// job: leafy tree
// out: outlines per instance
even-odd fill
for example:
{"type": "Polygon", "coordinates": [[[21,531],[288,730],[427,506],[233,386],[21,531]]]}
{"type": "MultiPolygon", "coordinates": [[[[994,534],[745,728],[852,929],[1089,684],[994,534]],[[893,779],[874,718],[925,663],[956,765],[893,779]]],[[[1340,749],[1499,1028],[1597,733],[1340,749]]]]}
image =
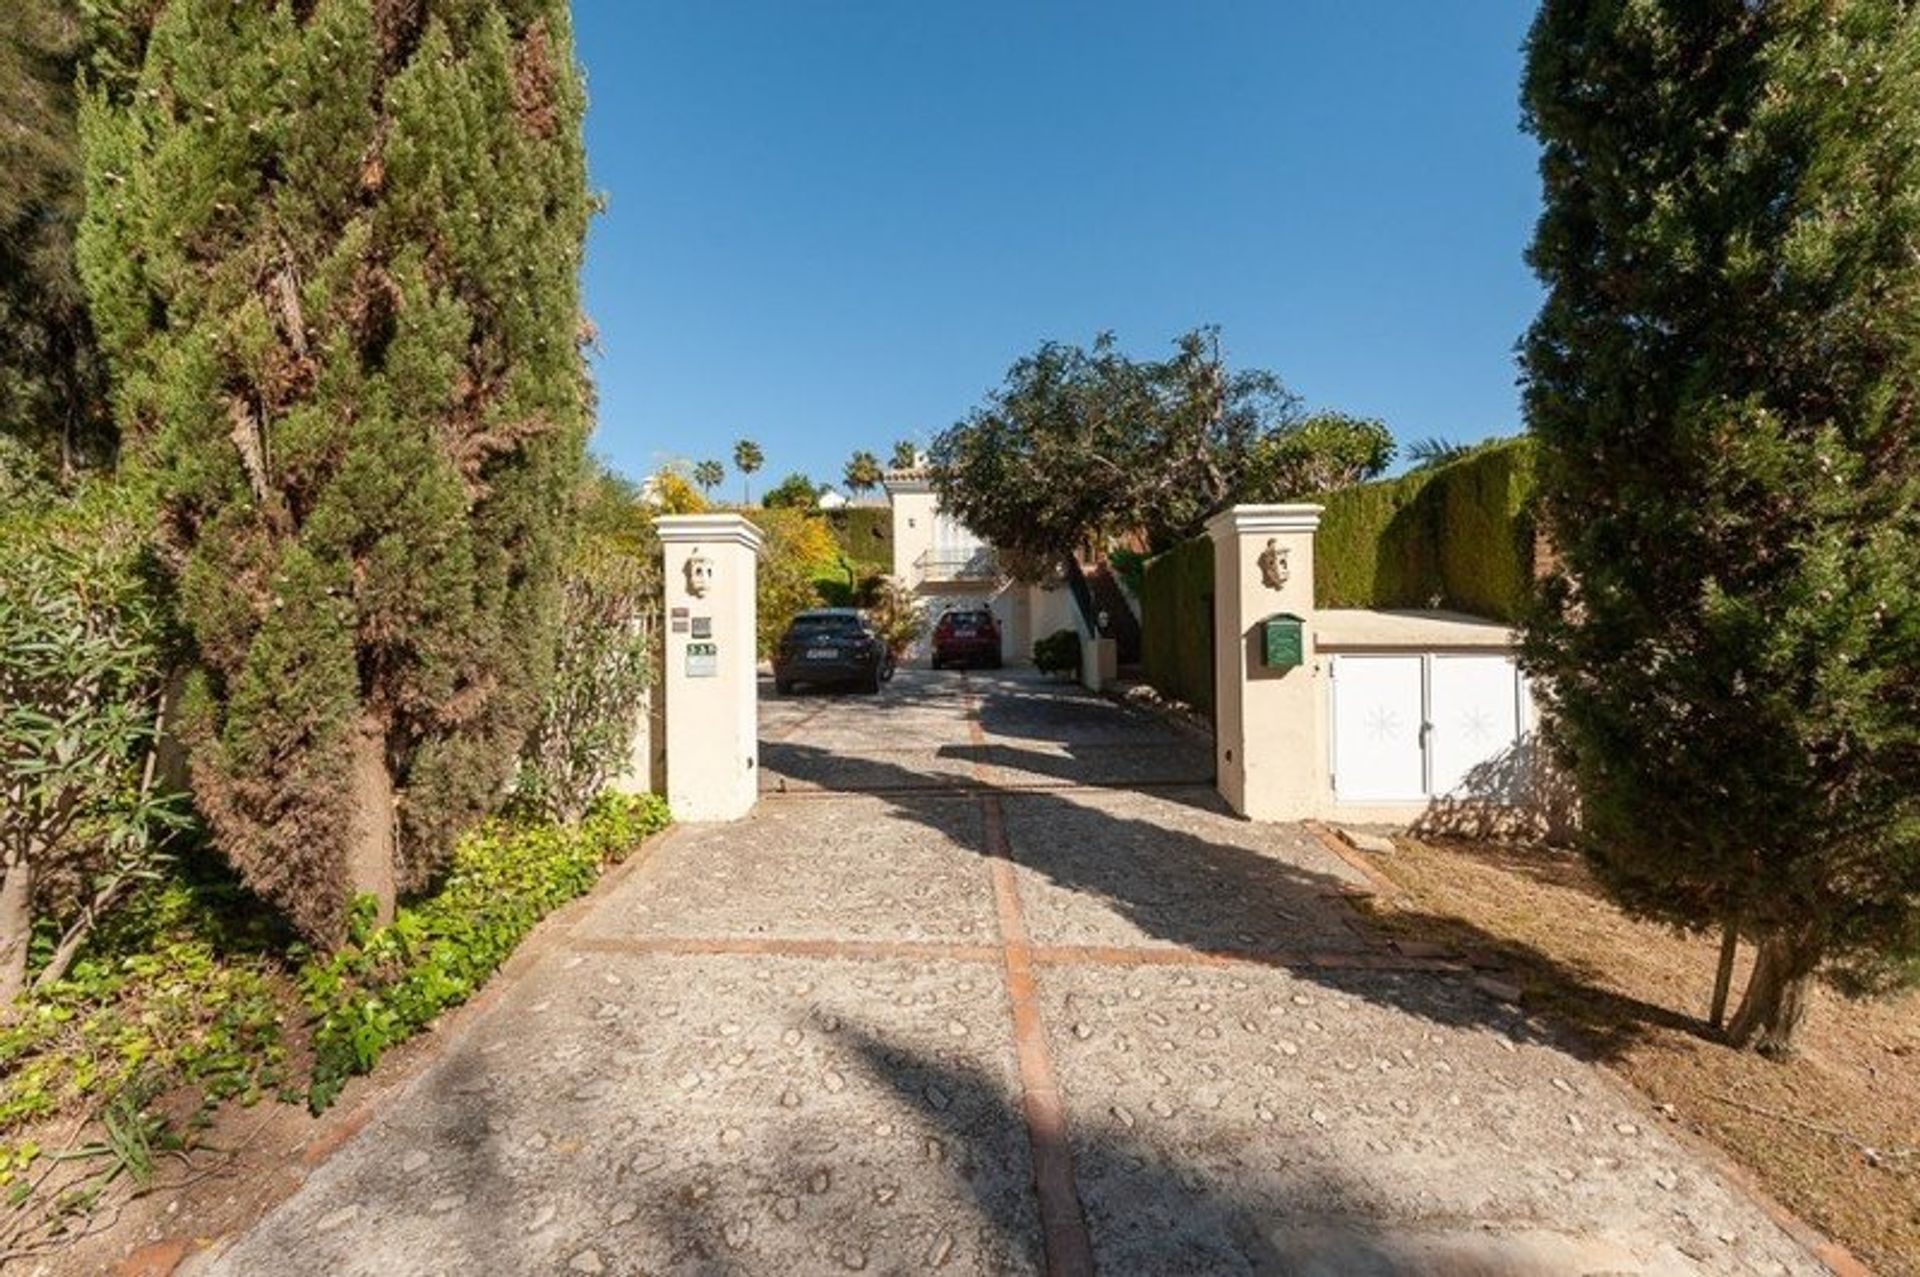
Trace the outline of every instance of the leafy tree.
{"type": "Polygon", "coordinates": [[[743,481],[743,504],[750,504],[750,490],[747,480],[764,465],[764,453],[758,444],[748,439],[742,439],[735,444],[733,455],[734,467],[741,473],[743,481]]]}
{"type": "Polygon", "coordinates": [[[920,454],[917,445],[911,440],[902,439],[893,445],[889,462],[890,468],[898,470],[911,470],[918,464],[920,454]]]}
{"type": "Polygon", "coordinates": [[[885,473],[875,454],[870,451],[860,450],[852,454],[843,472],[843,478],[848,488],[855,493],[871,491],[881,484],[885,473]]]}
{"type": "Polygon", "coordinates": [[[423,0],[419,3],[238,4],[217,0],[98,0],[101,48],[81,115],[89,194],[77,249],[102,345],[114,363],[123,449],[159,478],[167,556],[197,660],[183,720],[197,804],[246,882],[321,944],[343,936],[355,892],[371,892],[388,914],[396,893],[424,886],[444,864],[455,837],[499,802],[552,666],[558,580],[590,407],[576,280],[589,208],[580,127],[584,99],[565,0],[423,0]]]}
{"type": "Polygon", "coordinates": [[[1920,951],[1920,522],[1920,265],[1920,8],[1894,0],[1601,4],[1547,0],[1531,33],[1525,92],[1528,125],[1542,142],[1546,208],[1530,258],[1550,290],[1524,352],[1530,427],[1539,444],[1543,514],[1562,564],[1527,635],[1558,751],[1580,786],[1587,844],[1602,880],[1629,909],[1688,928],[1730,927],[1757,945],[1756,965],[1729,1031],[1732,1042],[1773,1054],[1791,1051],[1813,977],[1823,970],[1858,992],[1909,978],[1920,951]]]}
{"type": "Polygon", "coordinates": [[[1242,499],[1257,501],[1282,501],[1319,494],[1350,486],[1377,476],[1392,462],[1396,449],[1390,430],[1382,422],[1331,411],[1309,414],[1285,431],[1275,432],[1257,441],[1252,448],[1242,499]]]}
{"type": "Polygon", "coordinates": [[[723,464],[719,460],[709,459],[695,464],[691,472],[694,483],[701,489],[702,493],[710,495],[712,490],[724,481],[725,473],[723,464]]]}
{"type": "Polygon", "coordinates": [[[817,507],[819,494],[817,486],[804,474],[796,472],[789,474],[763,495],[763,505],[769,508],[791,508],[809,510],[817,507]]]}
{"type": "Polygon", "coordinates": [[[0,430],[29,444],[36,463],[69,477],[78,466],[105,461],[111,451],[113,435],[101,366],[72,252],[83,189],[74,83],[82,48],[80,6],[75,0],[34,0],[0,6],[0,430]]]}
{"type": "Polygon", "coordinates": [[[661,468],[651,479],[651,504],[658,512],[666,514],[687,514],[704,512],[709,509],[709,503],[683,470],[673,466],[661,468]]]}
{"type": "Polygon", "coordinates": [[[1277,376],[1264,370],[1230,370],[1221,355],[1216,331],[1202,328],[1181,336],[1168,360],[1137,361],[1120,352],[1111,334],[1101,334],[1089,349],[1050,341],[1013,364],[1002,387],[966,419],[936,436],[931,451],[932,481],[945,506],[1025,570],[1126,533],[1142,533],[1156,550],[1197,533],[1210,515],[1234,501],[1304,495],[1378,472],[1392,455],[1391,438],[1380,424],[1332,414],[1305,416],[1277,376]]]}
{"type": "Polygon", "coordinates": [[[794,615],[801,610],[821,604],[817,579],[838,573],[839,551],[825,519],[810,511],[794,508],[764,508],[752,511],[750,517],[763,535],[764,544],[756,572],[758,651],[763,656],[771,653],[794,615]]]}

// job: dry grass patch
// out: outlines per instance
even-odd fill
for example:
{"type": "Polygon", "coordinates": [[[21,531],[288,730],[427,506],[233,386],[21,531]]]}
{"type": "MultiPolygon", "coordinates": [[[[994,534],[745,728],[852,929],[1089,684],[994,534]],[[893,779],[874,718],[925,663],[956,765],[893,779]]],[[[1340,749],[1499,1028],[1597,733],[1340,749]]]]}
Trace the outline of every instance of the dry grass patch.
{"type": "MultiPolygon", "coordinates": [[[[1603,898],[1577,856],[1550,850],[1401,839],[1395,856],[1370,858],[1405,895],[1374,900],[1368,907],[1378,925],[1392,934],[1492,952],[1513,968],[1525,988],[1527,1004],[1547,1010],[1571,1029],[1577,1046],[1614,1066],[1675,1120],[1724,1149],[1753,1171],[1768,1191],[1883,1274],[1920,1273],[1920,994],[1878,1003],[1851,1003],[1823,989],[1816,995],[1798,1059],[1778,1064],[1725,1047],[1705,1025],[1718,949],[1717,938],[1680,936],[1660,926],[1629,919],[1603,898]]],[[[1750,955],[1745,952],[1733,986],[1736,1004],[1750,955]]]]}

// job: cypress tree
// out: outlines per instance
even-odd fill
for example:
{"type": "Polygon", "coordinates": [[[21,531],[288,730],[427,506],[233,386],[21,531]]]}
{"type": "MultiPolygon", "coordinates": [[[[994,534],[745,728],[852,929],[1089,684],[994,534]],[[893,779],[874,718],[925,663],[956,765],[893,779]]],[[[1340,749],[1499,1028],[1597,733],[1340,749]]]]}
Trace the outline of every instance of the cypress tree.
{"type": "MultiPolygon", "coordinates": [[[[77,467],[109,461],[113,446],[99,365],[74,259],[74,239],[83,185],[73,85],[82,51],[80,6],[76,0],[35,0],[0,6],[0,436],[20,441],[41,467],[70,478],[77,467]]],[[[0,453],[0,468],[18,461],[0,453]]]]}
{"type": "Polygon", "coordinates": [[[81,116],[88,190],[78,257],[115,382],[115,411],[130,462],[155,470],[163,493],[163,535],[196,662],[183,713],[195,797],[219,844],[252,887],[323,944],[342,936],[355,891],[390,903],[435,875],[456,836],[498,801],[551,669],[558,564],[582,457],[590,402],[580,347],[577,278],[588,211],[581,128],[584,99],[565,0],[100,0],[95,59],[81,116]]]}
{"type": "Polygon", "coordinates": [[[1854,992],[1883,988],[1911,977],[1920,947],[1920,267],[1920,6],[1899,0],[1546,0],[1530,36],[1525,118],[1542,143],[1545,208],[1530,258],[1550,291],[1523,349],[1530,428],[1539,442],[1543,513],[1563,564],[1526,639],[1549,700],[1550,730],[1581,791],[1589,851],[1603,881],[1628,908],[1694,930],[1730,926],[1757,946],[1755,967],[1729,1033],[1736,1045],[1790,1052],[1813,978],[1824,971],[1854,992]]]}

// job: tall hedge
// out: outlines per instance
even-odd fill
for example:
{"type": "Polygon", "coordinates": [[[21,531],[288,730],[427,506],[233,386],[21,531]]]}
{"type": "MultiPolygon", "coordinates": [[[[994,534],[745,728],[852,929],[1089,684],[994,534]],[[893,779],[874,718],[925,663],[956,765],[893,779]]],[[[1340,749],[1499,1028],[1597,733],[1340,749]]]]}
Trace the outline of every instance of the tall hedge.
{"type": "Polygon", "coordinates": [[[1162,693],[1211,715],[1213,708],[1212,628],[1215,556],[1212,539],[1205,535],[1184,542],[1144,563],[1141,597],[1143,672],[1147,682],[1162,693]]]}
{"type": "Polygon", "coordinates": [[[589,207],[580,128],[584,102],[565,0],[98,0],[96,58],[81,116],[88,198],[77,253],[115,381],[115,411],[131,463],[155,469],[164,494],[163,537],[198,660],[184,718],[196,801],[247,882],[321,943],[341,937],[355,890],[391,897],[426,883],[445,862],[455,838],[497,803],[551,667],[557,567],[581,463],[590,399],[580,350],[577,275],[589,207]]]}
{"type": "Polygon", "coordinates": [[[1528,508],[1534,484],[1532,444],[1523,438],[1482,448],[1452,463],[1399,478],[1342,489],[1320,499],[1325,508],[1315,547],[1317,605],[1338,608],[1445,608],[1512,622],[1523,616],[1536,572],[1534,531],[1528,508]]]}
{"type": "Polygon", "coordinates": [[[855,506],[828,512],[824,516],[839,548],[847,559],[856,563],[878,565],[883,572],[891,574],[893,567],[892,510],[884,506],[855,506]]]}

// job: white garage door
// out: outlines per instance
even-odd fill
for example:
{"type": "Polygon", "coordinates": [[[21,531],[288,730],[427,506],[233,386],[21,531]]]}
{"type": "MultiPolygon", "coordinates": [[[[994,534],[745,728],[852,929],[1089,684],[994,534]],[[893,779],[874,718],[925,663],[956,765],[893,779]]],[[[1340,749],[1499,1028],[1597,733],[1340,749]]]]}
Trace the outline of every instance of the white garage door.
{"type": "Polygon", "coordinates": [[[1336,792],[1343,798],[1378,800],[1420,799],[1425,794],[1425,771],[1422,751],[1423,693],[1423,657],[1416,655],[1334,657],[1334,772],[1336,792]]]}
{"type": "Polygon", "coordinates": [[[1522,731],[1520,678],[1512,659],[1495,655],[1435,655],[1431,658],[1429,700],[1431,784],[1434,795],[1505,799],[1512,790],[1522,731]]]}
{"type": "Polygon", "coordinates": [[[1525,680],[1511,657],[1502,655],[1335,655],[1332,664],[1333,773],[1336,796],[1345,801],[1417,801],[1437,795],[1512,801],[1522,792],[1530,759],[1527,735],[1531,714],[1525,680]]]}

